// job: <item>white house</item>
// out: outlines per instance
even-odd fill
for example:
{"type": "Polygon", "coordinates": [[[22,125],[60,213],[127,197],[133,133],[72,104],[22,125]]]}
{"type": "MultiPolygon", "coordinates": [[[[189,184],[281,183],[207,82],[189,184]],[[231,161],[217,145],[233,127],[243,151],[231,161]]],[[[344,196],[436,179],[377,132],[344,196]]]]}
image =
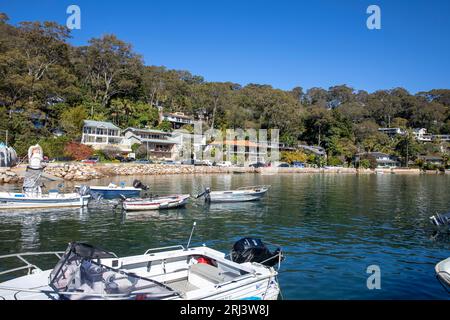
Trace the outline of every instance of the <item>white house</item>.
{"type": "Polygon", "coordinates": [[[82,134],[81,143],[87,145],[91,146],[97,150],[101,150],[110,147],[114,147],[118,149],[124,153],[128,153],[132,151],[130,142],[121,135],[121,129],[113,124],[109,122],[96,121],[92,120],[84,120],[83,130],[82,134]]]}
{"type": "Polygon", "coordinates": [[[130,127],[124,130],[124,136],[129,142],[132,145],[136,143],[141,144],[145,146],[147,151],[148,157],[158,159],[162,159],[167,160],[172,159],[173,161],[176,157],[178,147],[181,143],[180,137],[174,137],[172,133],[154,129],[142,129],[130,127]]]}

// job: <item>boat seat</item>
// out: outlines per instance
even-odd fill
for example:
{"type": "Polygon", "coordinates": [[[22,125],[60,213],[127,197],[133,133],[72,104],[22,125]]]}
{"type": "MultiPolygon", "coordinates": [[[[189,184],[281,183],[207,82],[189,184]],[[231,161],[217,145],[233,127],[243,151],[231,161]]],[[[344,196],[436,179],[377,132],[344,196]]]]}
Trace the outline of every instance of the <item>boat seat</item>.
{"type": "Polygon", "coordinates": [[[225,272],[216,267],[208,264],[202,263],[198,263],[190,266],[188,273],[188,281],[195,286],[199,287],[212,284],[214,285],[232,280],[234,278],[238,275],[232,272],[225,272]]]}

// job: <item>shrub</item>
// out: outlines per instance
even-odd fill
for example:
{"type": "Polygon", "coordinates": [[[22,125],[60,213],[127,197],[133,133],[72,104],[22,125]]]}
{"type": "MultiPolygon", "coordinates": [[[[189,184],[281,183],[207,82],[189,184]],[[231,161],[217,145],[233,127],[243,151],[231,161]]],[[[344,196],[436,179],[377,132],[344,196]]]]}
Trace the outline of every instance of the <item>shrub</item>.
{"type": "Polygon", "coordinates": [[[82,160],[92,156],[94,153],[94,151],[92,147],[76,142],[71,141],[67,143],[64,148],[64,155],[71,158],[71,159],[78,160],[82,160]]]}

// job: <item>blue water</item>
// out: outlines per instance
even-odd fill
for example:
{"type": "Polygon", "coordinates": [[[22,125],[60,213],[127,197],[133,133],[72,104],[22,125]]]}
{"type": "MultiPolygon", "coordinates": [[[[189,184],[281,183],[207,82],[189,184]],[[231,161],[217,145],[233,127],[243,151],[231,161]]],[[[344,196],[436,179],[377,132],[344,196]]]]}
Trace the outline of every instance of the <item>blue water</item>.
{"type": "MultiPolygon", "coordinates": [[[[71,209],[0,213],[0,254],[28,251],[64,250],[68,242],[75,240],[88,242],[113,251],[119,255],[141,254],[148,248],[186,243],[194,220],[198,222],[193,239],[193,245],[205,244],[227,253],[235,241],[244,236],[253,236],[282,246],[286,256],[279,277],[284,299],[448,299],[450,296],[435,278],[434,265],[450,255],[450,235],[435,233],[427,218],[431,215],[450,211],[450,175],[438,175],[405,176],[399,175],[288,174],[270,175],[251,174],[231,175],[146,176],[137,178],[150,185],[155,194],[180,193],[198,194],[206,185],[214,189],[225,189],[258,184],[270,184],[271,188],[262,202],[206,205],[200,200],[193,201],[184,209],[128,214],[124,214],[108,205],[94,205],[85,210],[71,209]],[[379,265],[381,272],[381,290],[368,290],[366,283],[370,275],[366,271],[369,265],[379,265]]],[[[116,177],[111,181],[131,183],[135,177],[116,177]]],[[[90,181],[93,185],[108,184],[110,180],[90,181]]],[[[15,189],[3,185],[2,189],[15,189]]],[[[73,186],[66,183],[67,190],[73,186]]]]}

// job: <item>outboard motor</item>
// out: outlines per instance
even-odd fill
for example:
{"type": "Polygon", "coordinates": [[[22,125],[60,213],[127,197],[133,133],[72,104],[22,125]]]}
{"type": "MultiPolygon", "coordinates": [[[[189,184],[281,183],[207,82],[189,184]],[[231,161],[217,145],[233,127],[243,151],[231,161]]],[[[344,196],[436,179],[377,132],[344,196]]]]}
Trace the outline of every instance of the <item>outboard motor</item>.
{"type": "Polygon", "coordinates": [[[85,196],[91,194],[91,191],[89,186],[87,185],[81,185],[78,192],[81,196],[85,196]]]}
{"type": "Polygon", "coordinates": [[[250,262],[257,262],[267,266],[271,267],[275,265],[280,261],[284,260],[284,257],[282,253],[280,248],[278,248],[272,253],[267,247],[260,239],[248,238],[242,238],[234,244],[231,254],[232,261],[239,263],[250,262]]]}
{"type": "Polygon", "coordinates": [[[145,191],[146,190],[150,189],[149,188],[148,186],[143,184],[140,180],[135,179],[133,182],[133,187],[135,188],[139,188],[145,191]]]}

